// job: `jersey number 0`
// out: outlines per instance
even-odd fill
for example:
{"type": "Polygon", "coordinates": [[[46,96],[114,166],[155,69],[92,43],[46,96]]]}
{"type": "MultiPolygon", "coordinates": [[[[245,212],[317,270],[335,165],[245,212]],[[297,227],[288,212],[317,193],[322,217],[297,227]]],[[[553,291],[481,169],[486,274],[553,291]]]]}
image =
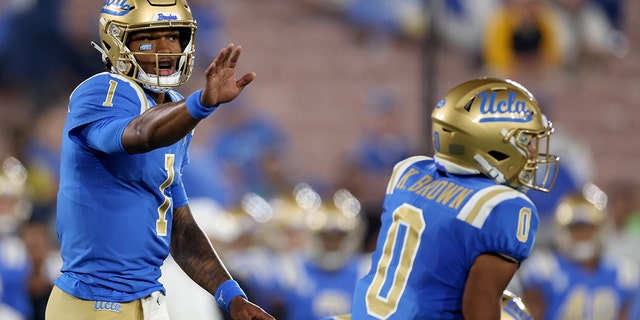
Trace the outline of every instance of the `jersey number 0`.
{"type": "Polygon", "coordinates": [[[367,312],[371,315],[380,319],[386,319],[396,311],[405,288],[419,248],[421,236],[425,229],[426,224],[421,209],[404,203],[393,212],[393,223],[387,233],[381,257],[377,266],[375,275],[367,291],[366,298],[367,312]]]}

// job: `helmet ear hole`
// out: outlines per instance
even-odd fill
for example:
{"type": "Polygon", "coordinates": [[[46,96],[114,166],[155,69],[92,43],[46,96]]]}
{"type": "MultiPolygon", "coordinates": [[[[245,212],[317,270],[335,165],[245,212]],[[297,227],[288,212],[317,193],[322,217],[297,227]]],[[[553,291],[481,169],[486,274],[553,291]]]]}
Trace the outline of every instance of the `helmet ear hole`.
{"type": "Polygon", "coordinates": [[[189,44],[191,40],[191,30],[187,28],[180,28],[179,31],[179,41],[181,48],[183,52],[187,47],[189,44]]]}
{"type": "Polygon", "coordinates": [[[498,151],[492,150],[494,151],[489,151],[488,154],[496,160],[499,161],[505,160],[506,159],[510,157],[508,155],[498,151]]]}
{"type": "Polygon", "coordinates": [[[470,101],[465,104],[464,108],[468,113],[470,110],[472,105],[475,100],[475,97],[472,97],[470,101]]]}

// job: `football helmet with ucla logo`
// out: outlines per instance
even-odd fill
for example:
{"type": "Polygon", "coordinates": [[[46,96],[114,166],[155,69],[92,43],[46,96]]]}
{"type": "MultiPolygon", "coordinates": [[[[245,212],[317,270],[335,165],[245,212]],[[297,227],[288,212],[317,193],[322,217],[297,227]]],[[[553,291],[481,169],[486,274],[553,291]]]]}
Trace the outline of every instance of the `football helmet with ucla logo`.
{"type": "Polygon", "coordinates": [[[342,268],[360,250],[363,240],[365,229],[364,221],[361,217],[361,203],[347,189],[339,189],[328,198],[314,210],[310,210],[306,220],[307,227],[310,232],[309,247],[307,251],[315,264],[320,268],[327,271],[333,271],[342,268]]]}
{"type": "Polygon", "coordinates": [[[165,92],[174,87],[184,84],[189,78],[192,72],[194,60],[194,43],[197,24],[192,15],[190,7],[185,0],[105,0],[99,18],[99,25],[100,45],[93,44],[95,48],[102,53],[102,58],[109,70],[139,83],[145,88],[157,92],[165,92]],[[179,31],[179,39],[182,52],[178,53],[163,53],[155,52],[149,48],[141,48],[134,54],[128,44],[132,35],[138,32],[161,28],[174,28],[179,31]],[[157,70],[160,70],[160,61],[163,56],[179,57],[175,72],[170,75],[162,76],[147,73],[141,67],[136,59],[137,55],[155,55],[157,70]]]}
{"type": "Polygon", "coordinates": [[[436,162],[449,173],[458,174],[474,174],[481,173],[500,183],[522,190],[531,189],[549,192],[553,185],[557,173],[559,157],[549,154],[549,139],[553,131],[552,125],[541,111],[535,98],[524,86],[512,80],[493,78],[480,78],[465,82],[451,89],[437,105],[432,112],[432,136],[436,162]]]}

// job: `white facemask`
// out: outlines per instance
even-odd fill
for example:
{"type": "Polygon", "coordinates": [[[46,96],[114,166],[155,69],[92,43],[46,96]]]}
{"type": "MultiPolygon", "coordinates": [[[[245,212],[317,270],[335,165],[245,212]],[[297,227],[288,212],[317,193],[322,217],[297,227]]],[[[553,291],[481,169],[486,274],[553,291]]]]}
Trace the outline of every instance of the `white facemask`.
{"type": "Polygon", "coordinates": [[[582,241],[574,243],[573,250],[571,250],[570,254],[572,258],[578,261],[585,261],[594,258],[599,253],[599,248],[598,244],[594,241],[582,241]]]}

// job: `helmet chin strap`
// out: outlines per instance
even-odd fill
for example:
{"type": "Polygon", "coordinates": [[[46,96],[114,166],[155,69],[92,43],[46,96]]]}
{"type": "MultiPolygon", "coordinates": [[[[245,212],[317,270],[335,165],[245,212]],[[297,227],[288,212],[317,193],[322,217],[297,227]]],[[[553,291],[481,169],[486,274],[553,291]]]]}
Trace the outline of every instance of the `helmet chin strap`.
{"type": "Polygon", "coordinates": [[[165,93],[169,91],[170,91],[171,88],[167,87],[152,86],[147,84],[144,84],[144,83],[140,85],[145,89],[151,91],[155,93],[165,93]]]}
{"type": "Polygon", "coordinates": [[[107,68],[113,71],[115,71],[113,67],[109,62],[107,54],[103,48],[93,41],[91,41],[91,45],[101,54],[101,58],[103,62],[107,68]]]}
{"type": "Polygon", "coordinates": [[[475,155],[474,160],[479,164],[482,169],[483,173],[487,174],[487,175],[498,183],[500,184],[504,184],[507,182],[506,181],[503,174],[497,169],[489,164],[484,158],[479,155],[475,155]]]}

